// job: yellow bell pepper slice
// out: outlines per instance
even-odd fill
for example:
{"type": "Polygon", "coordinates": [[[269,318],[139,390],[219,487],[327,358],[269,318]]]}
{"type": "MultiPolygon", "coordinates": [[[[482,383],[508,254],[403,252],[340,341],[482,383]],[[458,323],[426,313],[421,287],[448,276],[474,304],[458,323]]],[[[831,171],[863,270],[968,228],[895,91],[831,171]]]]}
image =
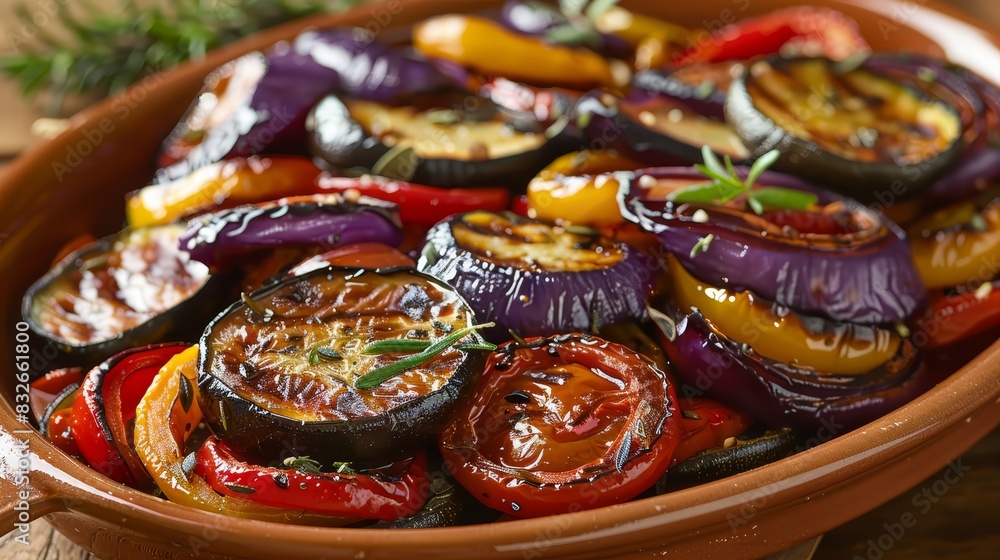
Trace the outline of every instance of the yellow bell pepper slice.
{"type": "Polygon", "coordinates": [[[749,345],[759,355],[772,360],[825,373],[848,375],[863,375],[884,364],[896,355],[902,341],[898,333],[877,328],[841,324],[826,332],[813,332],[807,329],[798,315],[793,312],[775,313],[770,303],[757,300],[752,294],[716,287],[697,280],[676,259],[669,257],[668,267],[673,285],[674,302],[684,314],[695,308],[730,340],[749,345]]]}

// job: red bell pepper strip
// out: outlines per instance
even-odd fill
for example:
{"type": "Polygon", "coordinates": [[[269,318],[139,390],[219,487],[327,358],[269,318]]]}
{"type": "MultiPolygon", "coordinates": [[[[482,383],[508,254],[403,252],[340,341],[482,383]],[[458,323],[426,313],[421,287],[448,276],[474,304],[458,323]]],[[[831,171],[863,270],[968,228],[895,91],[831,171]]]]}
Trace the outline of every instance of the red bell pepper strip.
{"type": "Polygon", "coordinates": [[[146,486],[151,480],[134,450],[133,441],[133,428],[136,408],[159,369],[172,357],[185,349],[185,344],[167,343],[124,351],[110,358],[89,372],[73,405],[72,434],[82,455],[92,468],[121,483],[134,487],[146,486]]]}
{"type": "Polygon", "coordinates": [[[951,295],[940,293],[931,296],[928,309],[923,319],[918,321],[918,325],[928,338],[924,348],[928,350],[944,347],[965,340],[985,331],[1000,326],[1000,286],[996,283],[986,283],[974,292],[951,295]]]}
{"type": "Polygon", "coordinates": [[[83,374],[81,368],[73,367],[54,370],[31,382],[29,389],[29,398],[31,410],[37,422],[41,422],[46,409],[59,394],[67,387],[74,384],[80,385],[83,381],[83,374]]]}
{"type": "MultiPolygon", "coordinates": [[[[73,410],[71,406],[60,409],[52,413],[47,420],[46,427],[46,437],[54,446],[71,456],[83,460],[78,446],[72,434],[72,430],[73,410]]],[[[76,393],[70,397],[75,397],[76,393]]]]}
{"type": "Polygon", "coordinates": [[[242,499],[262,505],[323,515],[346,516],[368,519],[393,520],[415,514],[426,501],[429,484],[426,461],[423,452],[414,458],[403,475],[393,479],[383,479],[376,475],[330,472],[306,472],[293,468],[273,468],[248,463],[224,442],[210,436],[197,451],[195,473],[206,480],[215,491],[225,496],[242,499]]]}
{"type": "Polygon", "coordinates": [[[713,63],[728,60],[746,60],[754,57],[778,53],[786,49],[793,49],[796,53],[806,56],[824,56],[833,60],[843,60],[860,52],[868,52],[872,49],[862,36],[856,22],[839,12],[830,9],[805,6],[799,6],[772,12],[765,15],[749,18],[724,27],[680,55],[674,64],[713,63]]]}
{"type": "Polygon", "coordinates": [[[753,423],[753,419],[748,415],[737,412],[722,404],[708,399],[696,398],[680,401],[682,411],[681,426],[682,434],[680,442],[675,450],[671,466],[687,459],[704,450],[715,447],[723,447],[727,439],[735,437],[747,431],[753,423]]]}
{"type": "Polygon", "coordinates": [[[476,210],[499,211],[507,209],[511,196],[509,190],[504,187],[458,188],[447,189],[416,184],[375,176],[366,175],[359,178],[325,176],[319,179],[319,193],[332,191],[345,194],[349,191],[394,203],[400,206],[401,220],[405,223],[424,225],[432,225],[454,214],[476,210]]]}

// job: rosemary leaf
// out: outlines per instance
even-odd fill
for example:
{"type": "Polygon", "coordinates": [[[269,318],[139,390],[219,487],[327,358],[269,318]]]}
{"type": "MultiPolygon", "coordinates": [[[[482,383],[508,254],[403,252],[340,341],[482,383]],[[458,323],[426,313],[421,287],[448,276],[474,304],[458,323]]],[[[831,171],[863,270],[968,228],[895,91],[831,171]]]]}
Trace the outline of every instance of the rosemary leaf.
{"type": "Polygon", "coordinates": [[[362,348],[361,353],[367,355],[378,355],[386,353],[407,352],[419,352],[424,350],[433,343],[429,340],[405,339],[383,339],[371,343],[362,348]]]}
{"type": "Polygon", "coordinates": [[[812,193],[790,189],[774,187],[763,187],[752,192],[752,197],[766,208],[777,209],[807,210],[811,206],[818,203],[818,197],[812,193]]]}
{"type": "Polygon", "coordinates": [[[752,164],[747,177],[744,182],[747,190],[751,189],[761,174],[774,164],[781,155],[778,150],[771,150],[760,157],[752,164]]]}
{"type": "Polygon", "coordinates": [[[411,368],[419,366],[429,361],[464,337],[480,329],[492,327],[496,324],[491,322],[479,325],[474,325],[460,329],[436,341],[421,352],[401,359],[371,371],[356,380],[355,387],[359,389],[373,389],[390,378],[411,368]]]}

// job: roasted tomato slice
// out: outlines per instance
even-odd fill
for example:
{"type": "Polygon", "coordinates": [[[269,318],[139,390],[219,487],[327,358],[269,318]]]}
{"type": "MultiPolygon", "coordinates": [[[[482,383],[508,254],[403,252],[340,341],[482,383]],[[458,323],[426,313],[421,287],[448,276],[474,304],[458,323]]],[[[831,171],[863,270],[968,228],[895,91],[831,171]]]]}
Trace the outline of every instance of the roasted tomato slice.
{"type": "Polygon", "coordinates": [[[304,260],[288,270],[288,276],[300,276],[312,271],[332,266],[370,269],[374,270],[403,267],[414,267],[415,263],[411,258],[394,248],[380,243],[356,243],[328,251],[304,260]]]}
{"type": "Polygon", "coordinates": [[[71,254],[31,287],[23,301],[22,314],[35,332],[52,341],[64,352],[87,355],[97,362],[118,351],[162,339],[176,322],[179,313],[199,309],[192,298],[201,291],[210,278],[205,265],[190,260],[177,246],[184,228],[181,224],[127,230],[96,242],[71,254]]]}
{"type": "Polygon", "coordinates": [[[82,455],[92,468],[119,482],[135,487],[145,486],[151,480],[134,450],[133,436],[136,408],[158,371],[175,355],[186,349],[186,344],[168,343],[130,350],[117,354],[89,372],[73,405],[72,433],[82,455]]]}
{"type": "Polygon", "coordinates": [[[740,137],[757,157],[776,148],[782,153],[774,167],[824,182],[832,189],[863,201],[872,200],[876,193],[897,181],[906,186],[904,194],[912,197],[956,163],[962,151],[962,121],[957,111],[938,99],[864,67],[845,69],[828,60],[772,58],[755,62],[732,84],[725,108],[727,120],[733,123],[740,137]]]}
{"type": "Polygon", "coordinates": [[[282,452],[306,455],[325,463],[336,461],[380,462],[411,455],[439,432],[454,407],[482,370],[486,351],[462,345],[467,339],[472,340],[473,312],[457,292],[440,281],[410,269],[371,271],[329,267],[296,277],[247,297],[216,318],[202,338],[199,368],[202,408],[212,428],[239,449],[259,451],[262,457],[275,457],[282,452]],[[370,375],[382,376],[389,367],[399,370],[370,387],[370,375]],[[439,343],[464,331],[470,335],[443,348],[439,343]]]}
{"type": "Polygon", "coordinates": [[[458,481],[484,504],[517,517],[534,517],[600,507],[627,501],[652,486],[669,465],[681,435],[680,416],[674,389],[663,373],[642,356],[622,346],[585,335],[564,335],[526,340],[525,344],[510,342],[492,354],[472,399],[466,402],[440,436],[440,449],[458,481]]]}
{"type": "Polygon", "coordinates": [[[650,289],[653,266],[649,258],[626,245],[604,237],[590,228],[579,231],[511,214],[476,211],[459,215],[437,225],[429,232],[418,262],[418,268],[450,284],[465,297],[480,318],[498,325],[487,333],[496,342],[507,340],[509,328],[523,336],[547,335],[573,331],[591,331],[603,324],[642,319],[645,315],[645,301],[650,289]]]}
{"type": "Polygon", "coordinates": [[[341,463],[328,472],[321,471],[318,463],[297,457],[284,460],[285,469],[251,464],[224,441],[210,436],[197,451],[195,472],[202,477],[220,494],[267,506],[316,514],[390,521],[415,514],[426,501],[429,481],[425,456],[422,452],[404,466],[385,469],[387,473],[357,473],[341,463]]]}

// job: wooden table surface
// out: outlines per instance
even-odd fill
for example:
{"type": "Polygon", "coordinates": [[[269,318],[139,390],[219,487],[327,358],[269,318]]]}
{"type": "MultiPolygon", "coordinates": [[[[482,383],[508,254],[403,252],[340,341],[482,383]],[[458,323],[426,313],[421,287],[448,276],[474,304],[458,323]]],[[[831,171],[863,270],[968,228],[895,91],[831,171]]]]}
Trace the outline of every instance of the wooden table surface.
{"type": "MultiPolygon", "coordinates": [[[[955,560],[995,560],[1000,557],[1000,516],[997,512],[1000,507],[1000,430],[996,430],[961,458],[961,464],[970,470],[942,496],[933,501],[921,492],[943,478],[944,470],[895,499],[867,514],[826,534],[812,557],[816,560],[917,560],[943,558],[955,560]],[[914,518],[916,523],[900,533],[900,520],[914,518]]],[[[30,124],[41,115],[35,103],[26,103],[17,98],[15,84],[0,78],[0,174],[13,154],[36,141],[29,133],[30,124]]],[[[32,523],[30,547],[14,542],[10,536],[0,538],[0,560],[97,560],[94,556],[72,543],[41,519],[32,523]]],[[[951,0],[950,2],[995,25],[1000,27],[1000,3],[995,0],[951,0]]],[[[0,31],[14,19],[9,16],[9,8],[16,0],[0,0],[0,31]]]]}

